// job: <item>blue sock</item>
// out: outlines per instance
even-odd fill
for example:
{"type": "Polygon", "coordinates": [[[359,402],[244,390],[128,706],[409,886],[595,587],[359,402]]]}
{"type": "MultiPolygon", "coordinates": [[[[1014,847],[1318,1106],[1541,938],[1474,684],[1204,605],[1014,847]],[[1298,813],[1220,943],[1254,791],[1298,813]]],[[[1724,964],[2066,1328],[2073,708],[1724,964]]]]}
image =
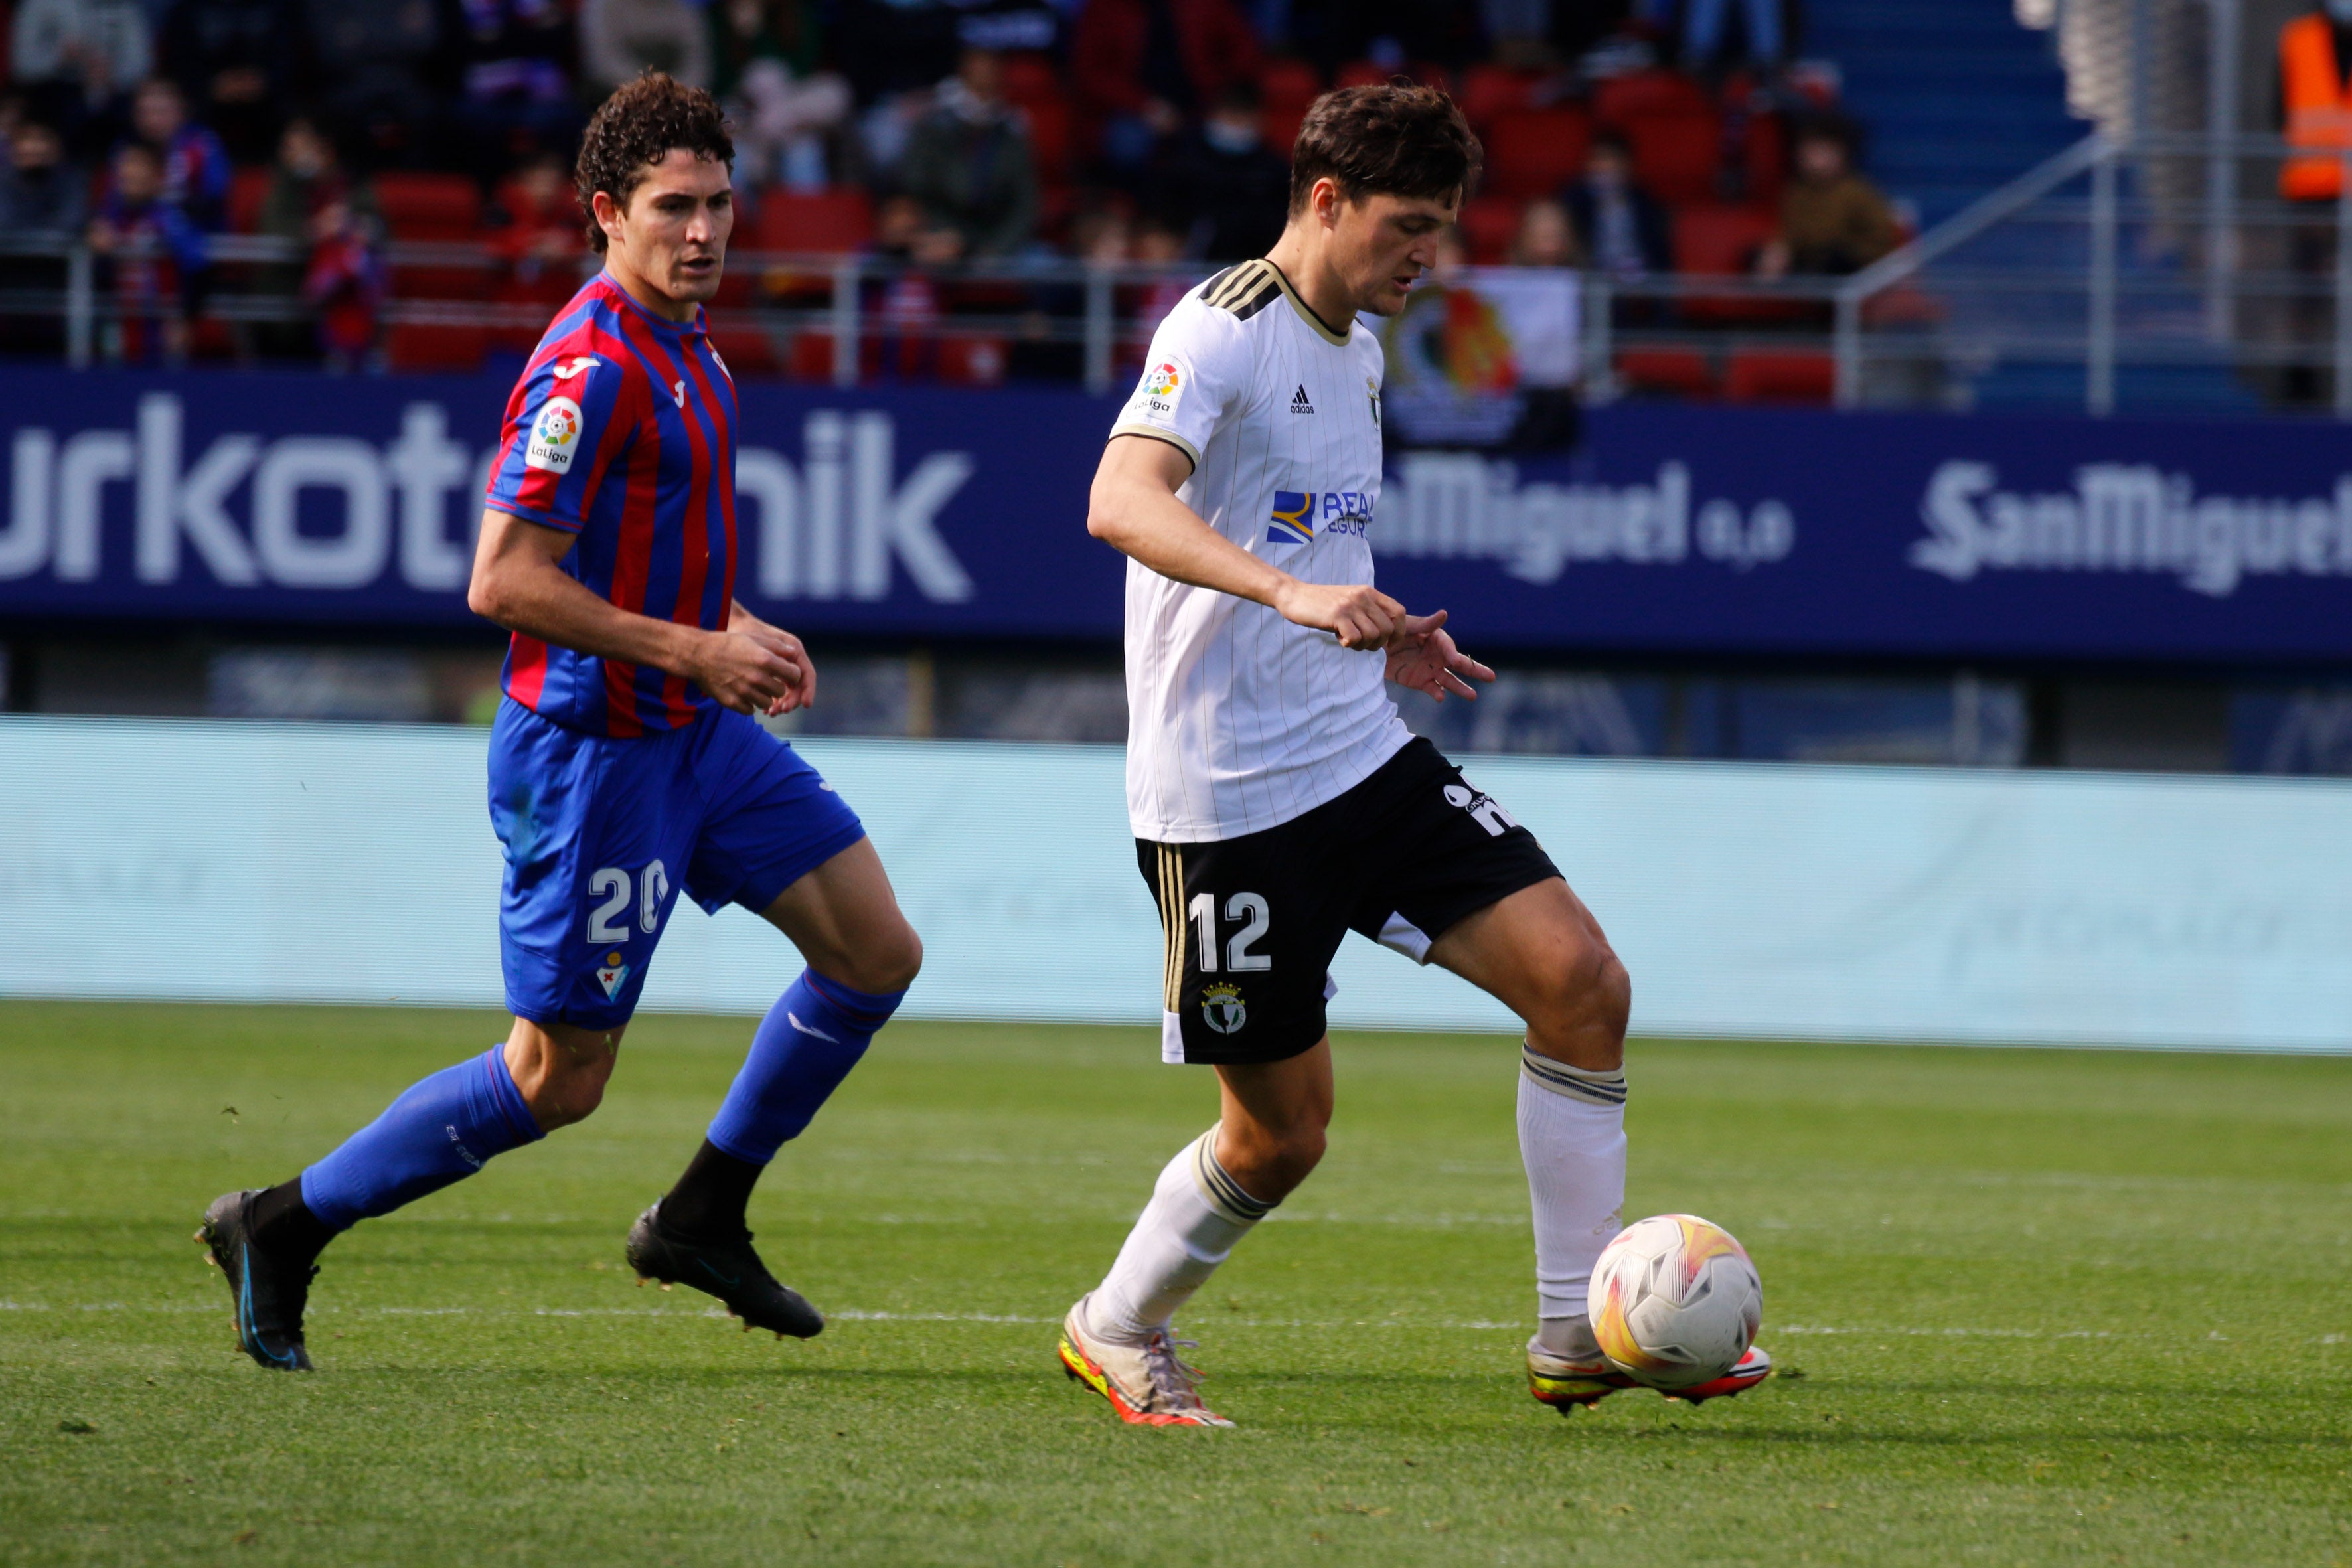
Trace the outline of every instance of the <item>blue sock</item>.
{"type": "Polygon", "coordinates": [[[328,1228],[339,1233],[362,1218],[381,1215],[473,1173],[490,1157],[544,1137],[505,1065],[503,1045],[418,1081],[394,1101],[380,1117],[300,1175],[302,1204],[328,1228]]]}
{"type": "Polygon", "coordinates": [[[861,1058],[872,1037],[886,1023],[907,994],[903,991],[884,995],[864,994],[805,970],[762,1019],[745,1063],[708,1131],[709,1141],[726,1154],[754,1164],[766,1165],[783,1143],[799,1134],[861,1058]]]}

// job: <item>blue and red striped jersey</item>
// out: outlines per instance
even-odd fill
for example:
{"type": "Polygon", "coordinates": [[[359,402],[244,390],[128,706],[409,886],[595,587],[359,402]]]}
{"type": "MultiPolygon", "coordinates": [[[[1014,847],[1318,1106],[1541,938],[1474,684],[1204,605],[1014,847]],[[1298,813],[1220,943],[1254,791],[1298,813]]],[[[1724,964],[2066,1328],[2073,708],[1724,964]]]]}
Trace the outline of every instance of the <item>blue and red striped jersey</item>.
{"type": "MultiPolygon", "coordinates": [[[[684,327],[647,312],[604,273],[575,295],[544,334],[509,402],[486,506],[577,537],[562,568],[616,607],[712,631],[730,620],[736,561],[734,478],[736,402],[730,376],[710,344],[704,317],[684,327]]],[[[554,721],[595,734],[628,738],[689,724],[712,700],[684,678],[559,647],[519,632],[511,639],[502,683],[509,697],[554,721]]]]}

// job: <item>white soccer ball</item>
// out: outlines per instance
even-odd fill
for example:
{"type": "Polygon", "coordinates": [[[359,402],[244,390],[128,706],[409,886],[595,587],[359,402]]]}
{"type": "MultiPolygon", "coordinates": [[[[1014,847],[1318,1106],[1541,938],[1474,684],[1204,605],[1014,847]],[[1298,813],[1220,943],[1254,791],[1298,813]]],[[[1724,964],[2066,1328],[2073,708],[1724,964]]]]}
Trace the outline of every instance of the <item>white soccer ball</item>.
{"type": "Polygon", "coordinates": [[[1751,1345],[1760,1325],[1761,1281],[1745,1249],[1728,1232],[1696,1215],[1668,1215],[1647,1217],[1625,1228],[1600,1254],[1591,1282],[1591,1323],[1601,1351],[1616,1368],[1642,1384],[1664,1391],[1692,1387],[1725,1375],[1751,1345]]]}

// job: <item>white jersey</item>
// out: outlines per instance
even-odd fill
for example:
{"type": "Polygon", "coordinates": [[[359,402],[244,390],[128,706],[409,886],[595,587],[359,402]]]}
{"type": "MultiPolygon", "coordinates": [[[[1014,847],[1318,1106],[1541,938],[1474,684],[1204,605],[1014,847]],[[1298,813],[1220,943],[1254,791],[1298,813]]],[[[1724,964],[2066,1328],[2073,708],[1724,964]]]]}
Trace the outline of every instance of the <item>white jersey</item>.
{"type": "MultiPolygon", "coordinates": [[[[1185,296],[1156,331],[1142,379],[1111,432],[1162,439],[1182,449],[1195,467],[1177,496],[1225,538],[1306,583],[1352,585],[1374,581],[1370,538],[1382,473],[1380,399],[1384,360],[1376,338],[1358,321],[1337,332],[1316,317],[1273,263],[1260,259],[1225,270],[1185,296]]],[[[1272,609],[1226,594],[1179,583],[1129,560],[1125,592],[1126,680],[1129,716],[1126,786],[1133,834],[1156,842],[1221,841],[1276,826],[1338,796],[1373,773],[1412,738],[1385,690],[1382,653],[1342,648],[1333,635],[1290,623],[1272,609]]]]}

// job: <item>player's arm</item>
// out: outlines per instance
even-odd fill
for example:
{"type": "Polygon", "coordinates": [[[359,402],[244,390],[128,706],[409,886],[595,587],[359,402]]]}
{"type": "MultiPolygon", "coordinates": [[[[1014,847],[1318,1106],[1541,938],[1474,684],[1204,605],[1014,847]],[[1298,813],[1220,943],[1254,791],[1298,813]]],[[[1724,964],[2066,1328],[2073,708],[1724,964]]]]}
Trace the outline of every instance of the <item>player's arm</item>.
{"type": "Polygon", "coordinates": [[[1187,584],[1236,595],[1272,608],[1289,621],[1333,633],[1343,647],[1365,649],[1391,647],[1403,636],[1409,619],[1402,605],[1369,584],[1332,585],[1305,584],[1223,537],[1179,499],[1176,493],[1191,474],[1191,458],[1173,443],[1140,435],[1117,435],[1108,443],[1089,494],[1088,532],[1159,574],[1187,584]]]}
{"type": "Polygon", "coordinates": [[[473,611],[512,631],[593,656],[655,668],[692,681],[725,707],[747,713],[782,711],[804,700],[797,691],[810,672],[797,641],[752,617],[749,627],[733,624],[724,632],[711,632],[626,611],[604,600],[561,567],[575,542],[572,533],[529,521],[494,507],[485,509],[467,602],[473,611]]]}

